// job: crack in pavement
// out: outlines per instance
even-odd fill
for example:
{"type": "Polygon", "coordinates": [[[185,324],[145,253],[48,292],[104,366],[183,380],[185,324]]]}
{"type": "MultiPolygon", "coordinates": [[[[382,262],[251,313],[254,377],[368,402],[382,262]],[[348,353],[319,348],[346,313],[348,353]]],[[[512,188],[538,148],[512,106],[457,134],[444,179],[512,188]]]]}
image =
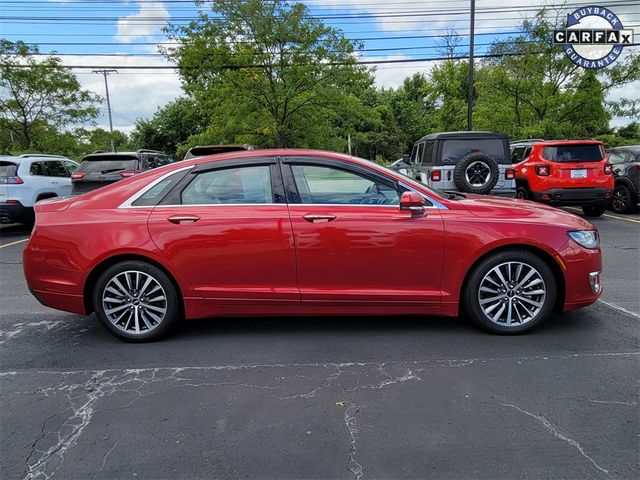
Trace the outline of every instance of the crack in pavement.
{"type": "Polygon", "coordinates": [[[599,470],[609,476],[609,471],[597,464],[593,458],[586,453],[581,445],[576,441],[559,432],[557,428],[547,419],[543,416],[538,415],[520,408],[515,405],[502,403],[503,406],[515,409],[516,410],[539,421],[547,430],[551,432],[553,436],[567,443],[575,448],[582,456],[588,460],[599,470]]]}
{"type": "MultiPolygon", "coordinates": [[[[506,358],[442,359],[416,361],[319,363],[311,364],[247,364],[192,367],[161,367],[149,368],[61,371],[34,371],[41,374],[53,376],[51,386],[26,392],[12,391],[4,395],[40,394],[46,397],[65,395],[68,405],[58,416],[70,408],[71,412],[56,431],[46,432],[46,426],[55,415],[44,421],[40,434],[32,444],[32,450],[26,460],[27,468],[25,479],[48,479],[58,471],[70,449],[74,447],[95,416],[96,412],[125,408],[144,397],[161,394],[176,388],[226,387],[264,390],[267,396],[281,400],[307,400],[315,397],[322,390],[337,389],[338,398],[342,399],[338,404],[345,408],[344,423],[348,435],[349,451],[347,468],[357,480],[364,476],[365,468],[357,459],[360,430],[357,420],[362,408],[356,397],[360,391],[375,391],[410,381],[423,381],[419,374],[435,368],[463,368],[495,361],[505,362],[544,361],[560,359],[637,356],[640,352],[603,352],[595,353],[506,358]],[[116,393],[134,395],[115,407],[96,408],[97,402],[116,393]],[[37,448],[44,442],[44,432],[53,436],[50,448],[37,448]],[[297,371],[292,375],[287,375],[292,368],[300,370],[306,368],[312,372],[297,371]],[[240,372],[242,379],[223,378],[240,372]]],[[[570,444],[602,471],[607,472],[587,455],[579,444],[561,433],[543,417],[525,411],[513,405],[505,405],[535,418],[557,437],[570,444]]],[[[8,382],[21,373],[32,374],[33,370],[0,372],[0,378],[8,382]]]]}

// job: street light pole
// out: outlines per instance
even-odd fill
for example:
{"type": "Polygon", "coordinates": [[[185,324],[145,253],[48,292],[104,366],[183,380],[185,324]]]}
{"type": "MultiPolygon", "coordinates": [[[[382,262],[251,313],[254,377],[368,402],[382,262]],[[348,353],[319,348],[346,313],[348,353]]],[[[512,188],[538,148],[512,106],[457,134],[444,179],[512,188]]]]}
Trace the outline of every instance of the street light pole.
{"type": "Polygon", "coordinates": [[[93,70],[93,73],[103,74],[105,86],[107,104],[110,134],[111,151],[115,152],[115,144],[114,142],[113,131],[112,114],[110,100],[108,85],[107,76],[112,73],[117,73],[117,70],[113,69],[104,69],[100,70],[93,70]]]}
{"type": "Polygon", "coordinates": [[[475,0],[470,0],[470,33],[469,56],[468,90],[467,128],[470,132],[472,129],[472,116],[474,99],[473,94],[474,68],[474,44],[475,10],[475,0]]]}

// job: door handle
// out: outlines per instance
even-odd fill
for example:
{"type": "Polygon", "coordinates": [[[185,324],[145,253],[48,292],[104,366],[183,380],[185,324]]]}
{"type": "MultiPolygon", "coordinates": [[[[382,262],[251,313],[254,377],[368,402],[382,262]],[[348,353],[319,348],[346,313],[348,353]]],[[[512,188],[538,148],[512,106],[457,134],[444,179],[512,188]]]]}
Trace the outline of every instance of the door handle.
{"type": "Polygon", "coordinates": [[[178,215],[176,216],[172,216],[167,218],[168,221],[172,223],[176,224],[189,223],[187,222],[193,223],[197,222],[200,218],[200,217],[193,215],[178,215]]]}
{"type": "Polygon", "coordinates": [[[307,221],[311,223],[323,223],[330,222],[338,218],[334,215],[322,214],[317,215],[315,214],[308,214],[303,216],[303,218],[307,221]]]}

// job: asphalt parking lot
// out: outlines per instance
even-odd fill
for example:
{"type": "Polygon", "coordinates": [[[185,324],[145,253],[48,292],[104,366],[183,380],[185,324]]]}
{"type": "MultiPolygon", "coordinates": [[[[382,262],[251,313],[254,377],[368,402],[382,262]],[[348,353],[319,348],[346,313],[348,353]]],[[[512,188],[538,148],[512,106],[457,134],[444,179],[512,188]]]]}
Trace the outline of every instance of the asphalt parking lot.
{"type": "Polygon", "coordinates": [[[378,318],[234,319],[191,321],[166,341],[149,344],[126,344],[109,335],[94,318],[62,313],[40,306],[29,293],[22,277],[21,254],[28,232],[16,226],[0,226],[0,397],[0,478],[126,479],[267,478],[596,479],[640,477],[639,448],[640,298],[640,215],[608,215],[594,221],[600,230],[605,264],[604,297],[591,307],[554,318],[532,334],[512,337],[492,336],[479,331],[466,321],[437,318],[378,318]]]}

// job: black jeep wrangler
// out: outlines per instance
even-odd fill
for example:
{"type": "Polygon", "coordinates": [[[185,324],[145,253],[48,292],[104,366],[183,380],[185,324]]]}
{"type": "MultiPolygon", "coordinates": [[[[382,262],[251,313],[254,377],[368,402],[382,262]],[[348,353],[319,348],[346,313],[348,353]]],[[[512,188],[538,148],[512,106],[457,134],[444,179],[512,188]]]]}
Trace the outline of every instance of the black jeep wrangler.
{"type": "Polygon", "coordinates": [[[442,191],[455,191],[479,194],[488,194],[515,197],[515,171],[512,166],[510,155],[509,141],[507,135],[491,132],[468,131],[430,133],[415,143],[409,159],[409,176],[427,185],[442,191]]]}

